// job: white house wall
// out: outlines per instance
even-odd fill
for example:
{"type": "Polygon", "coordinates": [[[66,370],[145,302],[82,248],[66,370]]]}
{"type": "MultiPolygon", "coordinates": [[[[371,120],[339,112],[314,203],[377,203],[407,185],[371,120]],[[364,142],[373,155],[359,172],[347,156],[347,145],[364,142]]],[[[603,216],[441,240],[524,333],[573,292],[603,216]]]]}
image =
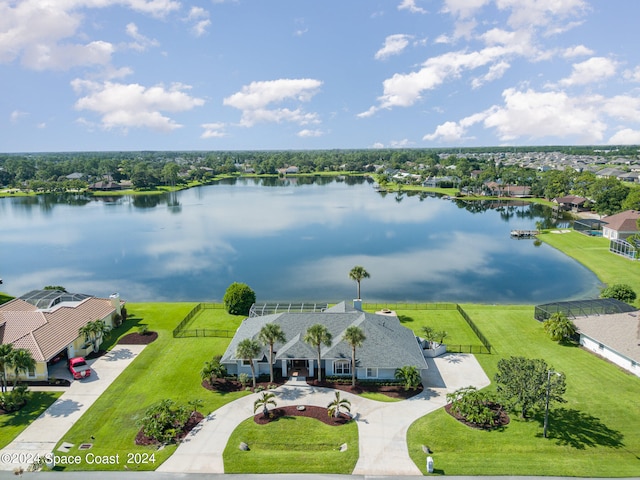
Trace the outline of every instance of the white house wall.
{"type": "Polygon", "coordinates": [[[635,375],[640,377],[640,367],[638,363],[621,355],[614,350],[582,334],[580,337],[580,344],[589,350],[593,352],[635,375]]]}

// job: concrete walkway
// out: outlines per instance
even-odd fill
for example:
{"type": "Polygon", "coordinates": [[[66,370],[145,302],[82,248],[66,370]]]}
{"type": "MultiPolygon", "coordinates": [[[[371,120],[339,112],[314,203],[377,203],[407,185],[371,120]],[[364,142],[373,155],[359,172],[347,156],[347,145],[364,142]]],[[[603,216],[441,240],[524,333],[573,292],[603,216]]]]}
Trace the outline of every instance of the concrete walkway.
{"type": "Polygon", "coordinates": [[[92,370],[92,374],[89,378],[73,382],[63,395],[58,398],[51,406],[36,419],[6,447],[0,451],[0,458],[12,460],[10,462],[0,461],[0,470],[12,470],[17,467],[27,468],[30,463],[29,459],[35,458],[37,454],[42,455],[52,452],[55,446],[73,425],[146,346],[142,345],[116,345],[111,351],[96,359],[87,361],[92,370]]]}
{"type": "MultiPolygon", "coordinates": [[[[423,379],[426,389],[420,394],[406,401],[389,403],[375,401],[344,392],[340,395],[350,400],[353,414],[357,423],[359,435],[359,458],[354,470],[353,475],[423,475],[409,456],[406,443],[407,430],[415,420],[445,405],[446,394],[459,388],[472,385],[481,388],[491,383],[473,355],[463,354],[447,354],[435,359],[427,359],[429,368],[423,379]]],[[[225,405],[212,413],[186,438],[173,455],[158,468],[157,472],[204,473],[224,473],[223,452],[232,433],[240,422],[253,416],[253,403],[259,394],[252,394],[225,405]]],[[[277,406],[301,405],[314,405],[326,407],[334,397],[334,390],[310,386],[303,382],[290,382],[272,391],[277,395],[277,406]]]]}

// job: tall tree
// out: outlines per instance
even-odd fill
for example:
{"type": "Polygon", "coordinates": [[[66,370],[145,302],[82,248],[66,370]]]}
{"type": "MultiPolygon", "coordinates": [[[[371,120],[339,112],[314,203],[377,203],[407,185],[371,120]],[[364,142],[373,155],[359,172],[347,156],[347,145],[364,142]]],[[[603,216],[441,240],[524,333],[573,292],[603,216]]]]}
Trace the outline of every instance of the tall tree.
{"type": "Polygon", "coordinates": [[[361,280],[366,278],[370,278],[370,274],[361,266],[354,266],[349,273],[349,278],[357,282],[357,299],[361,298],[360,290],[361,292],[361,280]]]}
{"type": "Polygon", "coordinates": [[[14,370],[15,374],[14,381],[14,389],[17,385],[18,381],[18,376],[22,373],[26,374],[29,370],[33,370],[36,366],[36,362],[32,356],[30,351],[26,349],[20,348],[13,351],[11,357],[11,366],[14,370]]]}
{"type": "Polygon", "coordinates": [[[494,378],[497,385],[496,391],[512,409],[519,409],[522,418],[526,418],[532,409],[544,409],[547,396],[547,381],[550,385],[549,392],[549,401],[564,402],[562,397],[566,389],[565,378],[564,374],[549,376],[553,369],[542,359],[531,359],[513,356],[507,359],[500,359],[497,365],[498,370],[494,378]]]}
{"type": "Polygon", "coordinates": [[[12,356],[14,349],[13,344],[0,344],[0,389],[2,393],[5,393],[7,389],[6,372],[6,368],[11,366],[12,362],[12,356]]]}
{"type": "Polygon", "coordinates": [[[262,327],[259,333],[259,339],[262,344],[269,347],[270,382],[274,383],[274,371],[273,367],[274,361],[274,344],[278,342],[282,343],[286,342],[286,336],[279,325],[274,323],[268,323],[262,327]]]}
{"type": "Polygon", "coordinates": [[[254,391],[256,387],[256,380],[254,360],[259,354],[261,350],[260,346],[257,341],[248,338],[241,341],[238,345],[236,351],[236,357],[240,358],[244,361],[249,363],[251,369],[252,375],[253,387],[254,391]]]}
{"type": "Polygon", "coordinates": [[[321,324],[315,324],[308,328],[303,338],[303,341],[313,346],[317,349],[317,358],[318,368],[317,377],[319,382],[322,382],[321,365],[321,345],[331,346],[332,342],[332,335],[327,328],[327,327],[321,324]]]}
{"type": "Polygon", "coordinates": [[[352,374],[352,387],[354,387],[356,382],[356,347],[361,347],[363,343],[366,339],[366,337],[362,329],[356,326],[349,326],[345,331],[343,337],[346,342],[351,346],[352,350],[351,366],[352,374]]]}

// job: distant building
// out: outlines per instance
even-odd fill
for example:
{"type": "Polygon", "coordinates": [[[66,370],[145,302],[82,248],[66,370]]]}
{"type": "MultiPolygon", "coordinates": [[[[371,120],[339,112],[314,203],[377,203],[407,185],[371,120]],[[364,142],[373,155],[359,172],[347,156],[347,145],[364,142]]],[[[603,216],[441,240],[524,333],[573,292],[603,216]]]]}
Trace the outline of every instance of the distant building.
{"type": "Polygon", "coordinates": [[[633,210],[629,210],[602,218],[602,220],[606,223],[603,227],[603,237],[613,240],[623,240],[634,234],[638,233],[637,221],[640,217],[640,212],[633,210]]]}

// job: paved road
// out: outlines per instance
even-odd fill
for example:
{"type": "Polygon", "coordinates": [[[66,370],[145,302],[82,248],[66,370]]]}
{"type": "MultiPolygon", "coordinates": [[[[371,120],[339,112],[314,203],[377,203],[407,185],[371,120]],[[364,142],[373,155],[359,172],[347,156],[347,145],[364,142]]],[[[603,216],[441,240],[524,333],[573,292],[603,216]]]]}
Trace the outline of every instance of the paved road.
{"type": "Polygon", "coordinates": [[[13,460],[9,462],[0,462],[0,470],[12,470],[18,467],[27,468],[27,463],[21,460],[33,458],[35,454],[44,455],[53,451],[55,446],[73,425],[144,348],[144,345],[116,345],[111,351],[96,359],[88,361],[93,371],[91,377],[78,381],[74,381],[64,394],[36,419],[6,447],[0,451],[0,458],[13,460]]]}
{"type": "MultiPolygon", "coordinates": [[[[354,475],[422,475],[409,456],[406,443],[406,435],[408,428],[416,419],[441,407],[446,403],[446,394],[464,386],[474,385],[480,388],[491,383],[473,355],[447,354],[435,359],[428,359],[429,368],[423,380],[428,387],[421,394],[406,401],[390,403],[378,402],[347,393],[342,395],[350,400],[359,431],[359,459],[354,470],[354,475]]],[[[213,412],[189,435],[172,456],[158,468],[157,472],[208,473],[225,473],[222,455],[230,436],[238,424],[253,415],[253,403],[259,394],[253,394],[234,401],[213,412]]],[[[314,405],[326,407],[333,397],[334,390],[308,386],[305,382],[290,383],[274,390],[279,406],[298,405],[314,405]]]]}

